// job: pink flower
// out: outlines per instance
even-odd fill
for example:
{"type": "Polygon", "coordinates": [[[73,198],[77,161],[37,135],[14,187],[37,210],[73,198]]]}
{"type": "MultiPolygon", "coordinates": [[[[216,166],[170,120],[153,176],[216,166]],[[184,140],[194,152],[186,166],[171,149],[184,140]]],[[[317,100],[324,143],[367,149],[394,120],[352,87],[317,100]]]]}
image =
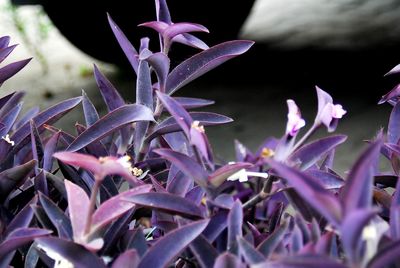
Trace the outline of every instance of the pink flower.
{"type": "Polygon", "coordinates": [[[300,129],[301,128],[305,126],[305,121],[301,116],[300,110],[294,101],[289,99],[288,101],[287,99],[288,111],[288,119],[286,129],[286,134],[288,134],[293,137],[297,134],[300,129]]]}
{"type": "Polygon", "coordinates": [[[95,174],[96,179],[101,180],[108,175],[119,175],[127,179],[136,183],[140,181],[134,175],[139,174],[132,167],[129,156],[118,157],[110,156],[97,158],[91,155],[84,154],[73,152],[57,152],[52,156],[58,159],[67,164],[80,167],[90,171],[95,174]]]}
{"type": "Polygon", "coordinates": [[[329,94],[318,87],[316,87],[317,94],[318,98],[318,112],[315,121],[315,125],[324,124],[328,129],[328,133],[333,131],[337,128],[338,119],[342,118],[347,112],[347,111],[343,109],[342,105],[338,104],[333,104],[333,99],[329,94]]]}

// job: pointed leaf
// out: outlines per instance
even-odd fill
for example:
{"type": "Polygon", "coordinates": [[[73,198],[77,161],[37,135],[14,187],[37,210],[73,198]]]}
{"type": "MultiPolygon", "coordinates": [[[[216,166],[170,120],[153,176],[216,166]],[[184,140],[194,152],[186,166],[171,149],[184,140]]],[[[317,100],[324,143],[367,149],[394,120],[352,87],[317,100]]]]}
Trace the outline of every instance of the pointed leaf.
{"type": "Polygon", "coordinates": [[[317,180],[323,185],[325,189],[338,189],[342,187],[345,183],[346,182],[342,178],[337,175],[330,172],[323,171],[315,169],[309,169],[304,173],[308,174],[313,177],[317,180]]]}
{"type": "Polygon", "coordinates": [[[7,235],[19,228],[25,228],[29,226],[32,220],[34,214],[32,209],[31,206],[36,204],[37,202],[37,196],[35,195],[30,202],[25,205],[12,220],[7,226],[5,231],[4,231],[3,235],[7,235]]]}
{"type": "Polygon", "coordinates": [[[166,88],[166,92],[170,95],[177,90],[200,76],[218,66],[228,60],[246,52],[254,43],[250,41],[230,41],[215,46],[196,55],[181,63],[169,74],[166,88]]]}
{"type": "Polygon", "coordinates": [[[196,238],[199,236],[206,227],[209,221],[207,220],[203,220],[188,224],[175,230],[170,232],[156,242],[145,254],[142,258],[138,267],[138,268],[157,267],[165,267],[183,250],[196,238]]]}
{"type": "Polygon", "coordinates": [[[273,233],[269,234],[269,236],[263,241],[258,245],[257,250],[262,253],[265,257],[265,258],[269,258],[269,257],[274,251],[276,249],[283,239],[285,234],[286,234],[288,227],[289,226],[288,221],[284,221],[279,227],[275,229],[273,233]]]}
{"type": "MultiPolygon", "coordinates": [[[[77,98],[72,98],[59,103],[43,111],[33,118],[34,121],[40,133],[45,128],[42,128],[43,124],[52,124],[55,122],[81,102],[81,97],[75,97],[77,98]]],[[[28,122],[27,122],[13,134],[11,138],[15,143],[15,147],[22,142],[29,136],[30,132],[30,126],[28,122]]]]}
{"type": "Polygon", "coordinates": [[[341,205],[334,195],[323,188],[322,184],[318,181],[312,177],[300,171],[293,168],[277,162],[268,159],[267,162],[278,174],[281,177],[285,179],[289,182],[289,185],[293,186],[298,194],[305,200],[307,201],[309,205],[315,209],[328,220],[332,225],[338,225],[341,220],[342,216],[342,210],[341,205]]]}
{"type": "Polygon", "coordinates": [[[190,136],[189,132],[193,121],[191,117],[187,111],[177,102],[171,97],[159,91],[156,91],[157,95],[157,96],[164,106],[173,117],[175,119],[177,124],[179,125],[186,135],[188,137],[190,136]]]}
{"type": "Polygon", "coordinates": [[[51,231],[37,228],[19,228],[10,233],[6,240],[1,243],[0,246],[0,260],[4,257],[9,253],[29,243],[37,237],[43,236],[47,235],[51,233],[51,231]]]}
{"type": "Polygon", "coordinates": [[[135,205],[125,200],[140,194],[145,193],[151,190],[152,186],[150,185],[143,185],[128,190],[117,195],[109,199],[100,205],[100,207],[96,210],[92,216],[92,227],[91,229],[93,233],[98,229],[109,223],[119,217],[123,214],[131,209],[135,205]]]}
{"type": "Polygon", "coordinates": [[[75,184],[67,180],[64,180],[68,198],[68,210],[71,222],[73,233],[74,241],[80,241],[83,236],[84,236],[86,223],[90,215],[88,215],[89,211],[89,198],[84,190],[75,184]]]}
{"type": "Polygon", "coordinates": [[[65,215],[64,211],[63,211],[51,200],[46,196],[40,193],[39,192],[39,196],[40,202],[48,217],[54,226],[56,227],[58,234],[61,238],[72,239],[73,237],[72,227],[70,219],[65,215]]]}
{"type": "Polygon", "coordinates": [[[209,49],[209,46],[204,42],[200,39],[191,34],[186,33],[179,35],[175,36],[172,40],[172,42],[175,42],[183,44],[189,46],[203,50],[205,50],[209,49]]]}
{"type": "Polygon", "coordinates": [[[239,237],[241,238],[238,238],[239,250],[241,256],[243,256],[243,257],[248,264],[252,265],[265,261],[265,257],[259,252],[248,242],[243,238],[239,237]]]}
{"type": "MultiPolygon", "coordinates": [[[[180,105],[186,109],[190,109],[199,108],[214,104],[215,102],[211,100],[202,99],[198,98],[182,97],[174,97],[174,101],[175,99],[180,105]]],[[[197,119],[193,119],[198,121],[201,121],[197,119]]],[[[192,119],[193,117],[193,115],[191,113],[192,119]]]]}
{"type": "Polygon", "coordinates": [[[156,8],[157,20],[160,21],[170,24],[172,23],[170,13],[167,5],[166,0],[156,0],[156,8]]]}
{"type": "Polygon", "coordinates": [[[15,107],[10,110],[2,119],[1,117],[1,122],[4,126],[5,127],[0,130],[0,137],[4,137],[9,133],[13,126],[20,112],[22,107],[22,103],[18,103],[15,107]]]}
{"type": "Polygon", "coordinates": [[[360,251],[359,250],[360,243],[359,243],[363,228],[367,226],[368,222],[376,215],[377,211],[376,209],[365,208],[367,209],[356,209],[348,213],[344,219],[340,229],[341,233],[341,238],[343,245],[343,247],[347,257],[354,263],[358,262],[359,260],[357,255],[360,251]]]}
{"type": "Polygon", "coordinates": [[[10,46],[3,48],[0,46],[0,63],[4,61],[5,57],[6,59],[10,53],[14,50],[17,45],[13,45],[11,46],[10,46]]]}
{"type": "Polygon", "coordinates": [[[4,200],[10,193],[12,191],[16,188],[23,183],[26,178],[30,173],[32,171],[36,164],[36,160],[32,160],[28,162],[18,166],[13,167],[4,171],[0,173],[0,200],[4,200]]]}
{"type": "MultiPolygon", "coordinates": [[[[229,123],[233,121],[231,118],[221,115],[215,113],[201,112],[188,112],[193,121],[199,121],[200,126],[210,126],[224,124],[229,123]]],[[[157,125],[153,132],[147,137],[148,141],[156,137],[156,136],[168,133],[180,131],[182,130],[173,116],[172,116],[165,119],[157,125]]]]}
{"type": "Polygon", "coordinates": [[[36,241],[41,249],[51,255],[51,253],[56,253],[65,259],[77,268],[90,267],[102,268],[106,268],[106,267],[102,260],[93,253],[89,251],[84,247],[78,244],[66,240],[53,237],[37,238],[36,241]]]}
{"type": "Polygon", "coordinates": [[[196,204],[184,198],[174,195],[167,193],[157,193],[151,192],[149,193],[139,194],[131,196],[124,198],[124,200],[134,203],[138,205],[152,208],[167,212],[168,213],[181,215],[181,216],[195,219],[204,218],[201,211],[196,204]]]}
{"type": "Polygon", "coordinates": [[[99,89],[105,103],[108,109],[108,111],[112,111],[126,104],[125,103],[125,102],[116,89],[112,84],[104,75],[98,68],[95,64],[94,67],[94,75],[99,89]]]}
{"type": "Polygon", "coordinates": [[[348,213],[354,209],[371,207],[373,176],[373,171],[374,172],[373,168],[379,156],[381,145],[383,143],[379,140],[370,144],[368,147],[361,155],[353,166],[349,174],[345,184],[341,191],[341,201],[346,213],[348,213]]]}
{"type": "Polygon", "coordinates": [[[153,151],[161,156],[175,165],[187,176],[192,179],[198,184],[202,186],[207,186],[207,179],[208,175],[206,171],[195,161],[191,158],[186,155],[169,149],[157,149],[153,151]]]}
{"type": "Polygon", "coordinates": [[[207,240],[203,235],[199,235],[193,242],[188,245],[195,256],[200,265],[200,267],[205,268],[211,267],[213,266],[215,261],[218,256],[218,252],[217,251],[207,240]]]}
{"type": "Polygon", "coordinates": [[[208,181],[213,185],[216,187],[220,186],[222,183],[226,181],[226,179],[235,173],[243,169],[245,169],[249,168],[253,165],[249,163],[245,163],[237,162],[237,163],[225,165],[215,171],[209,176],[208,181]]]}
{"type": "Polygon", "coordinates": [[[1,68],[0,69],[0,85],[13,76],[28,64],[32,58],[28,58],[30,59],[27,59],[11,63],[1,68]]]}
{"type": "Polygon", "coordinates": [[[154,121],[151,110],[144,106],[140,105],[133,104],[131,105],[125,105],[118,108],[109,113],[103,117],[93,125],[87,129],[72,142],[67,149],[69,151],[75,151],[79,150],[83,148],[87,145],[93,142],[101,139],[111,133],[121,128],[130,123],[137,121],[154,121]]]}
{"type": "Polygon", "coordinates": [[[389,120],[387,134],[387,141],[390,143],[397,144],[400,138],[400,102],[396,102],[398,103],[393,107],[389,120]]]}
{"type": "Polygon", "coordinates": [[[2,49],[8,46],[10,41],[10,37],[8,36],[4,36],[0,37],[0,48],[2,49]]]}
{"type": "Polygon", "coordinates": [[[340,144],[344,142],[347,138],[347,136],[341,135],[332,135],[334,136],[325,137],[309,143],[303,146],[292,154],[288,160],[295,162],[299,161],[301,164],[300,168],[304,171],[316,163],[324,155],[328,152],[335,148],[340,144]]]}
{"type": "Polygon", "coordinates": [[[43,170],[50,171],[51,171],[53,163],[53,155],[56,150],[57,150],[57,146],[61,133],[62,132],[57,132],[56,134],[52,135],[45,145],[44,147],[43,164],[43,170]]]}
{"type": "Polygon", "coordinates": [[[165,37],[163,38],[171,39],[180,34],[182,34],[192,32],[204,32],[209,33],[208,29],[202,25],[193,23],[179,22],[180,23],[175,23],[166,28],[161,34],[165,37]]]}
{"type": "Polygon", "coordinates": [[[237,243],[237,237],[242,237],[243,214],[243,212],[242,205],[240,201],[241,200],[236,200],[231,210],[228,215],[228,221],[227,219],[228,227],[227,249],[227,250],[232,253],[233,252],[236,256],[238,252],[237,243]]]}
{"type": "Polygon", "coordinates": [[[95,107],[91,101],[88,97],[84,90],[82,90],[82,103],[86,126],[89,127],[99,120],[99,116],[97,111],[95,107]]]}
{"type": "Polygon", "coordinates": [[[136,103],[139,104],[143,105],[153,110],[153,90],[151,81],[150,68],[148,62],[147,62],[143,60],[139,62],[138,71],[138,75],[136,87],[136,103]]]}
{"type": "Polygon", "coordinates": [[[108,21],[113,32],[118,42],[130,63],[131,65],[137,74],[137,71],[139,63],[138,57],[138,53],[128,39],[115,22],[114,22],[109,14],[107,14],[108,17],[108,21]]]}

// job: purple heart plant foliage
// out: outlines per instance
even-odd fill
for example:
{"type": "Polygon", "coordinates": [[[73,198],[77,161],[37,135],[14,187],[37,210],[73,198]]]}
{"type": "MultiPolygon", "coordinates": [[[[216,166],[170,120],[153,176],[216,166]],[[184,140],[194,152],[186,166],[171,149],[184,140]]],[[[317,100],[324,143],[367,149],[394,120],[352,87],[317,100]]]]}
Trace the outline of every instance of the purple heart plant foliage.
{"type": "MultiPolygon", "coordinates": [[[[160,52],[151,52],[148,38],[142,39],[137,51],[110,16],[108,20],[115,36],[137,76],[136,104],[127,104],[109,80],[94,66],[95,78],[108,110],[108,114],[100,118],[94,106],[83,91],[81,97],[66,100],[41,112],[36,107],[19,117],[23,93],[15,92],[0,99],[0,267],[129,267],[308,267],[357,268],[400,267],[400,195],[399,191],[400,155],[400,117],[399,86],[383,97],[380,103],[387,102],[394,106],[386,133],[382,130],[369,143],[344,179],[333,170],[335,148],[346,140],[346,135],[332,135],[316,140],[310,138],[317,129],[326,128],[328,132],[334,131],[339,120],[347,112],[329,94],[317,87],[318,107],[316,118],[302,138],[297,137],[306,124],[294,100],[288,100],[288,118],[285,134],[280,139],[267,138],[255,153],[236,141],[236,162],[216,162],[205,132],[205,127],[227,123],[233,120],[220,114],[190,111],[213,103],[207,100],[172,96],[178,89],[226,61],[246,52],[252,45],[252,41],[231,41],[210,47],[190,33],[208,31],[204,26],[183,22],[173,23],[165,0],[156,0],[156,21],[140,24],[158,31],[160,52]],[[51,125],[80,103],[83,107],[85,124],[76,124],[77,135],[71,135],[51,125]],[[175,42],[198,48],[200,52],[171,69],[168,53],[175,42]],[[381,171],[378,164],[380,155],[391,162],[392,171],[381,171]]],[[[7,65],[0,69],[0,85],[28,63],[29,59],[7,65]]],[[[16,47],[9,45],[9,37],[0,39],[0,62],[16,47]]],[[[389,74],[399,72],[396,66],[389,74]]]]}

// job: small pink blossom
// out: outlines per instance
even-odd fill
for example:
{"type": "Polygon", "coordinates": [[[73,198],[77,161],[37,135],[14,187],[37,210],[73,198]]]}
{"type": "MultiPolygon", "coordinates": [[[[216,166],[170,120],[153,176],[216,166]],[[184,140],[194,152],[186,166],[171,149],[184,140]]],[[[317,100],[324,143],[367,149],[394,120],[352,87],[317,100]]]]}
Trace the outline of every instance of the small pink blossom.
{"type": "Polygon", "coordinates": [[[343,109],[342,105],[338,104],[333,104],[333,99],[329,94],[318,87],[316,87],[317,94],[318,98],[318,112],[315,121],[315,125],[323,124],[327,127],[329,132],[333,131],[337,128],[338,119],[342,118],[347,112],[347,111],[343,109]]]}
{"type": "Polygon", "coordinates": [[[288,119],[286,129],[286,134],[288,134],[291,136],[295,136],[301,128],[305,126],[305,121],[301,116],[300,110],[294,101],[289,99],[288,101],[287,99],[288,111],[288,119]]]}

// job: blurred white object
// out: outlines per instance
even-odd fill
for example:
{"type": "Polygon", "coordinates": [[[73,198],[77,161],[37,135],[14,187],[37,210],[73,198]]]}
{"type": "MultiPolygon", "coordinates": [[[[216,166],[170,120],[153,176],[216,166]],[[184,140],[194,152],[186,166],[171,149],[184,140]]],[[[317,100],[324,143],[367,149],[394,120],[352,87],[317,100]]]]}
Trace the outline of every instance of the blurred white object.
{"type": "Polygon", "coordinates": [[[326,48],[353,48],[368,47],[400,43],[400,1],[396,0],[257,0],[250,15],[242,29],[242,38],[246,38],[264,42],[286,48],[297,48],[307,46],[326,48]]]}

